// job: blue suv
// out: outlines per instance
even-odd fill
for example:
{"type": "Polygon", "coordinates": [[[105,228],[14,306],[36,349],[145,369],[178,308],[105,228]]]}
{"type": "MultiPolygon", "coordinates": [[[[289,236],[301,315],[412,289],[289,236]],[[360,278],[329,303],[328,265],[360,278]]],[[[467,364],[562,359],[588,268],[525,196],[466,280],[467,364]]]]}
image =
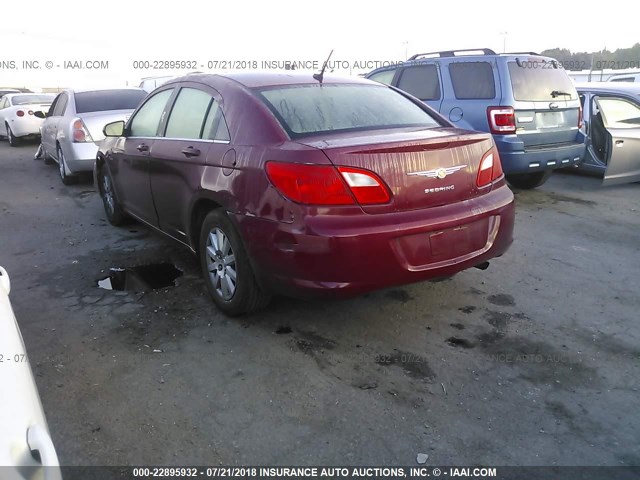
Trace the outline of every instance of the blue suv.
{"type": "Polygon", "coordinates": [[[554,169],[581,163],[585,152],[585,139],[582,131],[582,112],[580,100],[572,81],[560,63],[553,59],[530,52],[498,54],[489,49],[476,49],[427,53],[415,55],[402,64],[377,69],[367,74],[366,78],[399,88],[423,101],[458,127],[492,133],[499,152],[504,172],[509,183],[516,188],[529,189],[543,184],[554,169]]]}

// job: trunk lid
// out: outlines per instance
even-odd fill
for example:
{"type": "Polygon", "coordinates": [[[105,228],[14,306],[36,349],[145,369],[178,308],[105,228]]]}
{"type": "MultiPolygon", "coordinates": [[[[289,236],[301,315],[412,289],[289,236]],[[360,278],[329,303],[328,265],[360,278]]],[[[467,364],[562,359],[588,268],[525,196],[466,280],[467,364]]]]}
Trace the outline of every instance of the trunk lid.
{"type": "Polygon", "coordinates": [[[411,131],[384,130],[364,133],[360,136],[349,134],[326,135],[319,139],[302,139],[300,143],[321,149],[335,166],[347,166],[366,169],[375,172],[386,184],[392,192],[392,202],[388,205],[378,205],[362,206],[366,213],[382,213],[392,211],[402,211],[434,207],[473,198],[487,191],[476,188],[476,179],[480,161],[484,153],[492,148],[493,143],[490,135],[449,128],[438,128],[425,130],[411,131]]]}
{"type": "Polygon", "coordinates": [[[91,136],[94,142],[98,143],[105,138],[103,131],[104,126],[109,123],[119,121],[121,120],[127,122],[134,110],[115,110],[111,111],[90,112],[78,114],[78,117],[83,121],[91,136]]]}

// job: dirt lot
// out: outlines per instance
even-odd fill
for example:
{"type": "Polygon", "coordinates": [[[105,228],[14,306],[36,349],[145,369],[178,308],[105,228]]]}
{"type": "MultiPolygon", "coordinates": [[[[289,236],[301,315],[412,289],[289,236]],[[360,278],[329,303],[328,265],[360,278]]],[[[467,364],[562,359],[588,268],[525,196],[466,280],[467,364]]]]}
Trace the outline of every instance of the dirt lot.
{"type": "Polygon", "coordinates": [[[540,190],[517,192],[516,240],[509,252],[484,271],[470,270],[444,282],[418,284],[371,294],[348,301],[311,303],[277,298],[267,310],[250,317],[232,320],[218,313],[209,300],[195,260],[186,250],[136,224],[117,229],[106,222],[99,197],[89,182],[63,187],[55,168],[33,160],[34,143],[11,149],[4,141],[0,145],[0,262],[12,276],[12,298],[61,462],[68,465],[173,464],[415,465],[417,453],[428,453],[428,464],[549,465],[640,465],[640,325],[638,314],[640,303],[640,184],[601,189],[597,178],[556,173],[540,190]],[[184,272],[173,287],[141,294],[101,290],[96,284],[112,268],[161,262],[172,263],[184,272]]]}

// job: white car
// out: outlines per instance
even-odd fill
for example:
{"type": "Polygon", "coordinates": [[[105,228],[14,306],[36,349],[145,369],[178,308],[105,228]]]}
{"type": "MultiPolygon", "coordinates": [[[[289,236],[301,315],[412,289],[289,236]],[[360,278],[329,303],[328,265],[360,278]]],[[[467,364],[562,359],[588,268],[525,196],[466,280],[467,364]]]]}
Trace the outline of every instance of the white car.
{"type": "Polygon", "coordinates": [[[106,124],[117,121],[126,121],[148,93],[143,90],[136,88],[116,88],[101,90],[65,90],[57,95],[46,116],[39,111],[34,114],[44,120],[41,129],[41,145],[37,155],[44,157],[45,161],[52,159],[58,163],[61,180],[66,186],[76,181],[76,174],[83,172],[92,172],[94,163],[100,142],[105,138],[103,129],[106,124]]]}
{"type": "Polygon", "coordinates": [[[0,472],[3,480],[24,480],[29,477],[47,480],[61,480],[61,475],[58,458],[49,431],[23,341],[8,295],[10,291],[10,281],[6,270],[0,266],[0,382],[2,393],[0,397],[0,472]]]}
{"type": "Polygon", "coordinates": [[[49,94],[19,93],[7,93],[0,100],[0,135],[6,138],[11,146],[17,146],[19,138],[35,137],[40,135],[40,130],[43,120],[34,114],[38,111],[45,113],[49,110],[55,95],[49,94]]]}

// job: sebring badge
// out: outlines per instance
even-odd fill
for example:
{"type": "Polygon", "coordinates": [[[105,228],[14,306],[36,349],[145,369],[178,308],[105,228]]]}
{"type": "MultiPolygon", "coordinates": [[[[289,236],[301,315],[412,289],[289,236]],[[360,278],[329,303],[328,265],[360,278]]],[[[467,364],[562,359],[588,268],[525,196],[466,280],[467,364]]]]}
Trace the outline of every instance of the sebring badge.
{"type": "Polygon", "coordinates": [[[406,174],[409,176],[422,176],[430,178],[436,178],[443,179],[447,177],[447,176],[467,167],[467,165],[459,165],[446,168],[440,168],[431,170],[415,172],[410,172],[406,174]]]}

